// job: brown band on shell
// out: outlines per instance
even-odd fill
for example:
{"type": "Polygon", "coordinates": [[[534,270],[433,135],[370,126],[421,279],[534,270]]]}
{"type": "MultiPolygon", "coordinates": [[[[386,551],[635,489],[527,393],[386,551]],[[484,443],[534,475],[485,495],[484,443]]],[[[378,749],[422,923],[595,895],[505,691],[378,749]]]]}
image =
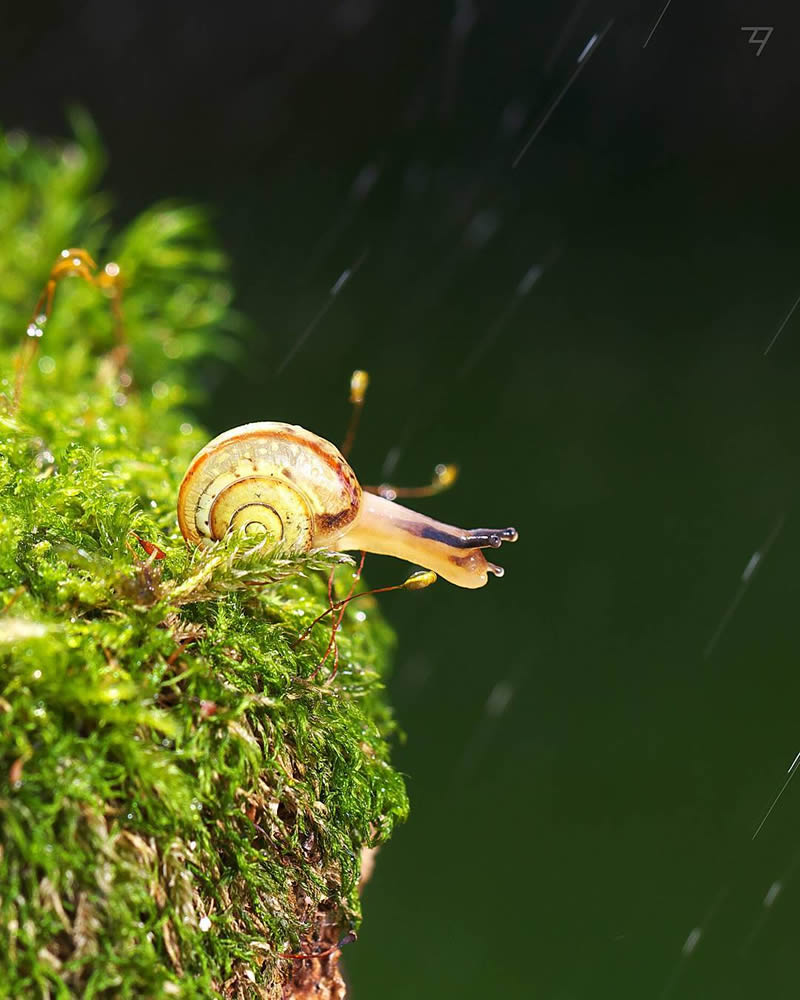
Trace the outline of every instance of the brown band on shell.
{"type": "Polygon", "coordinates": [[[329,533],[340,529],[348,525],[353,519],[353,507],[352,504],[350,508],[345,508],[338,512],[332,514],[328,513],[315,515],[315,524],[316,532],[321,532],[329,533]]]}

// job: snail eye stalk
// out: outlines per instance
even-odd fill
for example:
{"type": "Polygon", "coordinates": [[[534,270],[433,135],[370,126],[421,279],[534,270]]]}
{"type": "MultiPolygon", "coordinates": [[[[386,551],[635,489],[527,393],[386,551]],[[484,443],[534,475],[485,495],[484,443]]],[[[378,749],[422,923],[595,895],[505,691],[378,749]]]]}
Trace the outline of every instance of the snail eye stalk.
{"type": "Polygon", "coordinates": [[[110,356],[115,372],[121,370],[130,352],[123,324],[120,267],[112,261],[100,269],[88,252],[80,248],[67,248],[62,251],[51,270],[43,290],[34,308],[15,362],[15,378],[10,412],[16,413],[20,405],[27,372],[38,351],[38,345],[44,334],[45,327],[52,313],[53,303],[56,287],[65,278],[76,277],[105,292],[109,296],[115,334],[116,345],[110,356]]]}

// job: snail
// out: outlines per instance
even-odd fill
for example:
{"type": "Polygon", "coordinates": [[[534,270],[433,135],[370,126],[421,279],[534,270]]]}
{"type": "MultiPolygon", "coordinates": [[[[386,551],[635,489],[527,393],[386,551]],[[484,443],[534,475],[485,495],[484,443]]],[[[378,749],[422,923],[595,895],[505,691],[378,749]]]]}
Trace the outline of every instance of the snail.
{"type": "Polygon", "coordinates": [[[294,552],[320,548],[336,551],[362,551],[393,556],[425,567],[452,583],[469,589],[485,586],[489,573],[502,577],[504,571],[486,560],[481,550],[518,539],[515,528],[466,530],[446,525],[362,488],[343,454],[330,442],[300,427],[280,422],[255,422],[238,427],[217,436],[198,453],[191,462],[179,489],[178,518],[181,531],[188,544],[203,545],[222,538],[231,530],[243,530],[246,534],[294,552]]]}

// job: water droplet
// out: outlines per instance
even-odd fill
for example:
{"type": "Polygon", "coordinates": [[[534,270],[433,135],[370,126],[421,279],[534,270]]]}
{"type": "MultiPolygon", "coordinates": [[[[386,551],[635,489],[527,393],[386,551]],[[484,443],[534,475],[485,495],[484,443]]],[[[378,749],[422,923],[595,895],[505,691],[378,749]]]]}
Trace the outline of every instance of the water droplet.
{"type": "Polygon", "coordinates": [[[55,370],[56,366],[55,360],[49,356],[44,355],[38,359],[38,367],[41,372],[46,375],[52,374],[55,370]]]}
{"type": "Polygon", "coordinates": [[[543,272],[541,267],[537,265],[533,265],[527,271],[520,281],[517,287],[517,294],[522,297],[528,294],[539,279],[543,272]]]}
{"type": "Polygon", "coordinates": [[[514,690],[510,682],[506,681],[501,681],[494,686],[488,697],[486,704],[486,712],[488,716],[497,717],[505,711],[510,703],[513,696],[514,690]]]}
{"type": "Polygon", "coordinates": [[[578,58],[577,63],[580,64],[588,54],[598,40],[598,34],[594,33],[585,46],[578,58]]]}
{"type": "Polygon", "coordinates": [[[190,422],[185,422],[180,425],[180,430],[181,434],[189,436],[193,431],[193,426],[190,422]]]}
{"type": "Polygon", "coordinates": [[[200,919],[199,924],[199,929],[203,932],[207,932],[211,927],[211,921],[206,915],[200,919]]]}
{"type": "Polygon", "coordinates": [[[35,464],[38,469],[42,471],[52,468],[55,464],[55,458],[52,452],[45,448],[38,452],[35,458],[35,464]]]}
{"type": "Polygon", "coordinates": [[[741,581],[746,584],[755,571],[761,559],[761,552],[755,551],[751,557],[742,574],[741,581]]]}
{"type": "Polygon", "coordinates": [[[163,352],[166,357],[173,360],[180,358],[183,353],[183,346],[177,339],[168,339],[163,344],[163,352]]]}
{"type": "Polygon", "coordinates": [[[694,928],[689,934],[683,946],[682,951],[683,955],[688,957],[696,948],[702,935],[702,928],[694,928]]]}
{"type": "Polygon", "coordinates": [[[764,907],[768,907],[772,905],[782,890],[782,883],[779,881],[775,881],[769,888],[765,896],[763,903],[764,907]]]}
{"type": "Polygon", "coordinates": [[[330,293],[331,296],[336,296],[349,279],[351,275],[351,268],[346,268],[341,274],[332,287],[330,293]]]}

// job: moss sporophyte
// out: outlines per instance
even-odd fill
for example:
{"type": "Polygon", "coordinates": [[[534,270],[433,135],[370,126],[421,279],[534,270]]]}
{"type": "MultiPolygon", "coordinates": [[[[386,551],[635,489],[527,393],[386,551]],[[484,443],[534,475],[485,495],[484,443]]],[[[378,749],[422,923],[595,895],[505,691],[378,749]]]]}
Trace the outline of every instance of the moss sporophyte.
{"type": "MultiPolygon", "coordinates": [[[[297,428],[271,424],[266,450],[238,449],[231,468],[199,462],[205,437],[188,415],[192,364],[231,343],[236,324],[225,265],[198,210],[168,204],[145,212],[115,239],[108,239],[107,200],[94,192],[103,157],[91,125],[77,119],[78,144],[37,146],[19,132],[0,136],[0,644],[0,997],[343,997],[337,957],[360,923],[359,885],[363,862],[408,814],[405,787],[388,760],[395,723],[383,689],[393,639],[352,558],[337,549],[388,551],[436,570],[485,574],[480,547],[513,537],[509,532],[461,532],[392,505],[395,487],[360,488],[341,452],[317,438],[311,450],[323,465],[309,477],[317,487],[333,453],[344,492],[392,507],[385,524],[348,516],[297,481],[310,460],[304,451],[296,468],[279,448],[299,446],[297,428]],[[105,245],[112,263],[100,269],[86,250],[61,247],[105,245]],[[176,504],[183,475],[181,529],[176,525],[176,504]],[[388,531],[395,549],[370,543],[388,531]],[[347,525],[362,527],[345,544],[347,525]]],[[[354,429],[367,379],[359,372],[354,380],[354,429]]],[[[436,579],[431,571],[411,575],[401,586],[412,590],[436,579]]],[[[445,466],[431,486],[411,493],[433,492],[455,477],[445,466]]]]}

